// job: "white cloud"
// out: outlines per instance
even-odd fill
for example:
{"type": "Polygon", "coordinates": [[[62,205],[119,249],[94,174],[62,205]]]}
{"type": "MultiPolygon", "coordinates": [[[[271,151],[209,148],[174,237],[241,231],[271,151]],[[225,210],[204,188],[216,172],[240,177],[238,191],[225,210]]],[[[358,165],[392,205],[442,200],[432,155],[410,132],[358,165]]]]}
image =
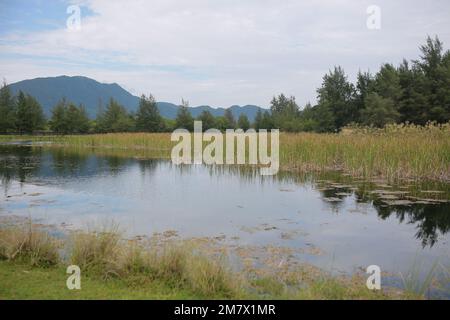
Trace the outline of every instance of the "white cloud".
{"type": "Polygon", "coordinates": [[[65,74],[90,76],[100,81],[117,82],[137,94],[151,92],[160,100],[176,102],[183,97],[193,105],[206,104],[221,106],[252,103],[266,106],[273,95],[282,92],[295,95],[301,104],[315,99],[315,90],[320,84],[322,75],[335,65],[341,65],[353,77],[359,68],[376,70],[382,62],[400,62],[402,57],[417,58],[419,46],[428,34],[438,34],[446,44],[450,44],[450,22],[445,13],[450,9],[449,1],[437,1],[427,5],[419,1],[377,1],[382,10],[382,30],[376,31],[366,29],[366,8],[372,2],[343,0],[336,1],[220,0],[201,0],[179,1],[175,0],[129,1],[86,0],[82,2],[96,15],[82,18],[81,32],[73,32],[63,29],[25,34],[11,32],[0,40],[0,52],[9,55],[0,60],[0,74],[10,82],[32,77],[65,74]]]}

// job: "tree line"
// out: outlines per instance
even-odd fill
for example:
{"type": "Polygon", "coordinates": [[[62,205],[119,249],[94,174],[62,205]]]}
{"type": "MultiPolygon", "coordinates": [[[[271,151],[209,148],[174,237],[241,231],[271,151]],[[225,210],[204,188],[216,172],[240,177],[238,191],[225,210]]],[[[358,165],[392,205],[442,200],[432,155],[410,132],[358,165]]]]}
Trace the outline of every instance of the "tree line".
{"type": "Polygon", "coordinates": [[[141,95],[137,112],[128,112],[126,108],[111,98],[105,107],[100,107],[96,119],[90,120],[84,107],[62,99],[52,110],[50,119],[46,120],[42,108],[36,99],[20,91],[17,96],[13,96],[5,83],[0,90],[0,132],[32,133],[37,130],[48,130],[60,134],[76,134],[96,132],[162,132],[182,128],[192,131],[194,120],[201,120],[204,130],[215,128],[222,130],[239,128],[246,130],[250,128],[261,129],[277,129],[290,132],[308,131],[321,132],[335,132],[346,126],[353,124],[382,127],[390,123],[412,123],[424,126],[429,121],[444,123],[450,121],[450,50],[444,51],[443,45],[439,38],[427,37],[426,43],[420,47],[421,54],[419,59],[408,62],[405,58],[397,68],[393,64],[384,63],[376,74],[358,71],[356,83],[351,83],[341,66],[337,66],[323,77],[322,85],[317,90],[317,104],[313,106],[309,103],[300,109],[293,96],[288,97],[283,94],[274,97],[270,103],[270,110],[259,110],[253,122],[243,113],[236,120],[230,109],[226,109],[223,116],[216,117],[206,110],[194,119],[189,111],[188,102],[183,100],[178,110],[176,120],[164,119],[160,114],[154,96],[141,95]]]}
{"type": "Polygon", "coordinates": [[[349,82],[347,76],[342,68],[338,66],[324,76],[321,87],[317,89],[317,105],[308,104],[301,110],[295,102],[295,97],[287,97],[282,94],[274,98],[271,102],[271,115],[258,115],[255,127],[279,128],[285,131],[305,131],[328,132],[336,131],[347,125],[355,124],[378,127],[382,127],[389,123],[411,123],[424,126],[427,122],[447,123],[450,119],[450,51],[444,51],[443,45],[437,36],[433,39],[428,37],[425,44],[420,47],[421,54],[419,59],[408,62],[405,58],[398,68],[391,64],[383,64],[378,72],[374,74],[360,71],[357,75],[356,84],[349,82]]]}
{"type": "Polygon", "coordinates": [[[251,128],[251,123],[244,113],[236,121],[230,109],[226,109],[224,116],[214,117],[210,112],[205,110],[197,118],[193,118],[189,110],[188,102],[183,100],[179,108],[176,119],[166,119],[161,116],[155,99],[152,95],[140,97],[138,109],[135,113],[129,111],[117,101],[111,98],[105,107],[99,105],[99,111],[95,119],[89,119],[86,109],[83,105],[77,105],[63,98],[51,109],[51,116],[47,121],[41,106],[35,98],[20,91],[16,97],[12,95],[8,86],[4,84],[0,91],[0,112],[2,116],[0,120],[0,133],[12,133],[29,134],[40,130],[61,134],[107,133],[112,132],[168,132],[178,128],[184,128],[192,132],[195,120],[202,120],[204,129],[217,128],[222,130],[239,127],[245,130],[251,128]]]}

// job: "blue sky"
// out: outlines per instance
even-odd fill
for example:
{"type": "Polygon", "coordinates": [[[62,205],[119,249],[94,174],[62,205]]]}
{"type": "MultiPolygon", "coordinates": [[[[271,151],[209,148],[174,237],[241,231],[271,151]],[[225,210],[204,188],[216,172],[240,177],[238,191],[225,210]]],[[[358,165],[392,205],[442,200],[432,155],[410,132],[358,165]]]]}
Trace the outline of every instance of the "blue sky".
{"type": "Polygon", "coordinates": [[[385,62],[400,63],[403,58],[418,59],[418,46],[424,42],[427,35],[439,35],[446,48],[450,48],[450,0],[421,1],[395,1],[323,0],[319,1],[279,0],[126,0],[72,0],[0,0],[0,76],[10,83],[29,78],[62,75],[84,75],[102,82],[116,82],[134,94],[151,93],[161,101],[179,102],[183,98],[195,105],[229,106],[235,104],[255,104],[267,106],[272,96],[281,92],[296,96],[300,105],[316,99],[316,88],[320,85],[322,76],[335,65],[341,65],[353,81],[359,69],[375,71],[385,62]],[[75,31],[67,29],[67,6],[79,5],[81,12],[81,28],[75,31]],[[374,3],[380,8],[381,28],[374,30],[367,27],[367,8],[374,3]]]}
{"type": "MultiPolygon", "coordinates": [[[[4,35],[10,33],[11,31],[18,32],[37,32],[54,29],[63,28],[66,26],[66,22],[67,16],[63,14],[71,2],[63,0],[2,0],[0,3],[0,35],[4,35]]],[[[80,5],[84,15],[88,16],[93,14],[89,9],[89,7],[80,5]]]]}

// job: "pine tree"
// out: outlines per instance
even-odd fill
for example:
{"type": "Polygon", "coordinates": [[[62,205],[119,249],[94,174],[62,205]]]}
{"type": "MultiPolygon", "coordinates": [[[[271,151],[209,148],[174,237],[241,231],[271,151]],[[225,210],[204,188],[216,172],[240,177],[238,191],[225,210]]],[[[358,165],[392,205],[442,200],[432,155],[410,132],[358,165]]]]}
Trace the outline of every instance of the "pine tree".
{"type": "Polygon", "coordinates": [[[139,106],[136,116],[136,130],[146,132],[158,132],[163,131],[164,127],[164,122],[159,112],[155,98],[151,95],[148,96],[142,95],[140,99],[139,106]]]}
{"type": "Polygon", "coordinates": [[[240,116],[239,115],[237,127],[246,131],[250,128],[250,123],[247,116],[243,113],[240,116]]]}
{"type": "Polygon", "coordinates": [[[361,119],[360,118],[362,110],[365,108],[365,99],[370,93],[374,92],[375,80],[373,76],[368,72],[363,72],[359,71],[357,75],[356,91],[355,102],[355,106],[358,117],[356,120],[358,123],[361,119]]]}
{"type": "Polygon", "coordinates": [[[426,78],[422,71],[416,66],[410,68],[408,63],[405,59],[398,69],[399,73],[399,79],[402,90],[402,96],[400,99],[398,106],[398,110],[400,114],[399,122],[406,122],[423,125],[428,121],[427,108],[427,98],[425,86],[426,78]]]}
{"type": "Polygon", "coordinates": [[[235,129],[236,127],[236,122],[234,117],[230,108],[229,108],[225,110],[224,115],[224,116],[227,121],[227,129],[235,129]]]}
{"type": "Polygon", "coordinates": [[[52,110],[52,114],[51,118],[49,122],[50,129],[54,132],[60,134],[65,134],[69,133],[69,131],[67,125],[67,104],[65,98],[63,98],[54,106],[52,110]]]}
{"type": "Polygon", "coordinates": [[[36,130],[43,129],[45,123],[45,119],[42,108],[35,98],[29,95],[25,95],[22,91],[20,91],[17,100],[17,130],[21,133],[31,133],[36,130]]]}
{"type": "Polygon", "coordinates": [[[420,49],[422,54],[419,61],[414,61],[415,65],[422,71],[425,76],[423,90],[427,100],[427,105],[426,116],[427,120],[433,120],[439,122],[446,122],[450,120],[450,51],[444,52],[443,44],[436,36],[434,40],[428,36],[426,44],[421,46],[420,49]]]}
{"type": "Polygon", "coordinates": [[[88,116],[84,106],[81,105],[78,107],[72,103],[70,103],[67,108],[66,118],[67,124],[68,132],[76,134],[79,133],[86,133],[89,131],[90,125],[88,116]]]}
{"type": "Polygon", "coordinates": [[[333,116],[334,122],[334,129],[338,129],[352,122],[357,121],[358,117],[359,116],[354,102],[355,90],[354,86],[348,81],[344,71],[341,67],[335,67],[335,69],[324,76],[322,86],[317,91],[320,110],[323,113],[327,112],[323,109],[328,109],[333,116]]]}
{"type": "Polygon", "coordinates": [[[257,130],[261,129],[262,123],[263,114],[261,109],[259,109],[255,117],[255,118],[254,122],[253,127],[257,130]]]}
{"type": "Polygon", "coordinates": [[[261,129],[265,129],[269,130],[274,128],[273,118],[272,118],[271,114],[267,111],[266,110],[263,114],[261,122],[261,129]]]}
{"type": "Polygon", "coordinates": [[[5,82],[0,90],[0,132],[13,132],[16,128],[16,107],[14,99],[11,93],[9,88],[5,82]]]}
{"type": "Polygon", "coordinates": [[[212,114],[207,110],[203,110],[201,114],[198,116],[198,120],[201,121],[202,121],[202,127],[204,131],[205,131],[212,128],[216,128],[216,120],[212,114]]]}
{"type": "Polygon", "coordinates": [[[278,96],[273,98],[271,102],[271,112],[273,120],[275,127],[285,131],[296,131],[296,127],[298,126],[299,108],[295,100],[295,97],[292,96],[288,99],[283,93],[278,96]]]}
{"type": "Polygon", "coordinates": [[[189,104],[187,101],[183,100],[182,99],[182,103],[179,107],[179,109],[177,113],[176,122],[176,128],[180,128],[185,129],[192,132],[194,128],[193,129],[193,124],[194,120],[189,110],[189,104]]]}
{"type": "Polygon", "coordinates": [[[400,115],[396,110],[394,102],[392,98],[385,98],[381,96],[377,93],[370,93],[365,100],[365,107],[362,111],[363,124],[378,127],[383,127],[389,123],[395,123],[398,119],[400,115]]]}
{"type": "Polygon", "coordinates": [[[103,132],[125,132],[132,131],[134,127],[133,119],[126,109],[116,101],[111,98],[104,112],[98,115],[97,121],[97,125],[99,129],[103,132]]]}

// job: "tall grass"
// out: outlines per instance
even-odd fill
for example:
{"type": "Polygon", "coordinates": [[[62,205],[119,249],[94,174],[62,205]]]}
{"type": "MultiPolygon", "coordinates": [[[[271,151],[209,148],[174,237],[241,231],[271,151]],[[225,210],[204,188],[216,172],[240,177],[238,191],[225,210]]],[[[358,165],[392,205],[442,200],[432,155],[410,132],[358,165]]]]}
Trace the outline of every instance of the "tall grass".
{"type": "MultiPolygon", "coordinates": [[[[438,125],[430,123],[426,126],[417,126],[409,124],[401,125],[390,125],[382,129],[356,127],[343,129],[341,133],[335,134],[300,133],[281,133],[280,138],[280,163],[282,169],[305,172],[312,171],[318,171],[341,170],[354,176],[359,176],[367,178],[380,177],[392,180],[405,179],[450,181],[450,124],[438,125]]],[[[113,150],[123,156],[135,156],[153,158],[170,158],[171,150],[175,143],[170,141],[170,133],[117,133],[111,134],[30,137],[0,136],[0,140],[28,139],[36,141],[51,141],[56,146],[61,146],[73,148],[89,148],[104,152],[113,150]]]]}
{"type": "Polygon", "coordinates": [[[0,228],[0,260],[19,261],[29,262],[33,266],[45,267],[58,264],[59,256],[58,250],[59,246],[59,242],[47,233],[36,228],[30,223],[29,225],[17,226],[16,227],[0,228]]]}
{"type": "Polygon", "coordinates": [[[356,176],[370,177],[382,177],[390,180],[407,179],[426,179],[450,181],[450,124],[438,126],[431,124],[425,127],[410,125],[390,125],[383,129],[361,128],[346,129],[340,134],[283,134],[280,143],[280,162],[286,168],[291,169],[324,171],[332,169],[338,169],[356,176]]]}
{"type": "Polygon", "coordinates": [[[422,296],[426,296],[430,289],[431,289],[433,280],[434,280],[438,265],[440,264],[436,260],[423,276],[423,264],[416,258],[408,271],[405,275],[401,274],[402,279],[405,292],[422,296]]]}
{"type": "Polygon", "coordinates": [[[174,287],[187,289],[201,296],[215,295],[226,298],[239,296],[241,287],[237,279],[220,259],[203,256],[197,252],[194,248],[183,242],[178,243],[172,242],[161,247],[150,243],[142,244],[135,241],[124,241],[116,227],[111,230],[104,230],[97,232],[77,232],[72,236],[71,245],[70,263],[77,265],[83,270],[89,273],[100,276],[104,279],[115,277],[136,283],[148,281],[162,281],[174,287]]]}
{"type": "Polygon", "coordinates": [[[58,253],[59,242],[43,231],[22,227],[0,228],[0,258],[14,262],[18,261],[21,266],[25,261],[36,267],[49,267],[53,265],[66,266],[70,264],[79,265],[83,277],[108,281],[122,281],[131,289],[157,288],[159,284],[184,292],[189,292],[198,298],[224,298],[245,299],[268,298],[299,299],[394,299],[417,298],[421,296],[414,293],[394,291],[388,289],[377,292],[369,290],[365,287],[365,279],[355,276],[351,278],[335,277],[310,266],[304,268],[298,266],[292,270],[272,270],[268,273],[251,272],[251,270],[233,271],[223,256],[207,254],[193,242],[177,240],[171,240],[160,243],[151,241],[147,242],[123,239],[117,227],[96,231],[80,231],[73,233],[71,237],[64,240],[65,256],[58,253]]]}

